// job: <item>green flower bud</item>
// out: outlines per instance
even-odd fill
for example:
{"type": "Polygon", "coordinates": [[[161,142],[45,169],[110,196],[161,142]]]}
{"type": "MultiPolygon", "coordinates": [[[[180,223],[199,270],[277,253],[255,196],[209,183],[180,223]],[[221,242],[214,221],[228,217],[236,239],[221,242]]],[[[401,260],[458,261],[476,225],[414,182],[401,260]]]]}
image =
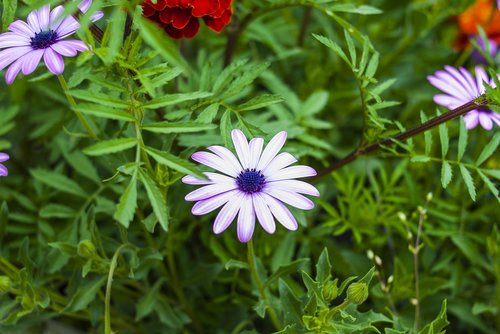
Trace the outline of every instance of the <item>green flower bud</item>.
{"type": "Polygon", "coordinates": [[[322,292],[324,298],[328,303],[338,297],[338,288],[337,283],[338,279],[335,279],[334,281],[327,283],[322,292]]]}
{"type": "Polygon", "coordinates": [[[312,331],[318,331],[321,329],[322,323],[317,317],[312,316],[308,316],[304,315],[302,318],[302,320],[307,330],[312,331]]]}
{"type": "Polygon", "coordinates": [[[368,297],[368,286],[366,283],[356,282],[357,283],[353,283],[348,287],[347,292],[347,297],[346,299],[350,302],[358,305],[363,303],[368,297]]]}
{"type": "Polygon", "coordinates": [[[9,292],[12,285],[12,283],[11,279],[7,276],[0,276],[0,295],[5,293],[9,292]]]}
{"type": "Polygon", "coordinates": [[[91,258],[95,256],[96,252],[95,246],[93,244],[90,240],[83,240],[78,244],[77,251],[78,255],[84,258],[91,258]]]}

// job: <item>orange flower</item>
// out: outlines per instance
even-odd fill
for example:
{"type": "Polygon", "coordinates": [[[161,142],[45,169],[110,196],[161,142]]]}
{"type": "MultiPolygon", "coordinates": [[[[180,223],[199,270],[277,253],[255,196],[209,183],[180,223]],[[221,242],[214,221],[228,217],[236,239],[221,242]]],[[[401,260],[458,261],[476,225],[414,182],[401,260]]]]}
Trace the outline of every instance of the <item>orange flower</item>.
{"type": "Polygon", "coordinates": [[[498,43],[500,43],[500,12],[496,7],[493,0],[477,0],[474,4],[467,9],[461,14],[457,18],[458,25],[461,33],[457,43],[457,47],[464,47],[467,43],[469,37],[478,34],[477,26],[481,26],[484,30],[487,36],[498,43]]]}

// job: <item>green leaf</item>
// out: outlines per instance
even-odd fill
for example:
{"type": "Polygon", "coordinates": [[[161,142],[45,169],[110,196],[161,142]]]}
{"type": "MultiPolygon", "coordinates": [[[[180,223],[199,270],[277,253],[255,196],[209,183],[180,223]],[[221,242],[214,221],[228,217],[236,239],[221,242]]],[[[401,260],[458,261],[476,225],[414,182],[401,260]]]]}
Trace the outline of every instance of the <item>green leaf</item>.
{"type": "Polygon", "coordinates": [[[148,109],[155,109],[183,102],[188,101],[199,99],[211,96],[213,93],[205,92],[193,92],[191,93],[185,93],[171,94],[156,98],[150,101],[143,104],[143,108],[148,109]]]}
{"type": "Polygon", "coordinates": [[[134,147],[137,145],[137,138],[116,138],[118,139],[105,140],[93,145],[87,147],[83,149],[83,152],[88,155],[95,156],[120,152],[134,147]]]}
{"type": "Polygon", "coordinates": [[[165,284],[165,279],[161,278],[156,282],[152,288],[148,289],[146,294],[140,298],[136,305],[136,312],[135,321],[139,321],[141,320],[152,312],[157,304],[159,292],[161,287],[164,282],[165,284]]]}
{"type": "Polygon", "coordinates": [[[158,29],[157,25],[145,18],[138,17],[138,24],[141,28],[139,30],[145,42],[158,52],[167,60],[173,64],[180,67],[189,73],[190,67],[182,55],[180,54],[178,45],[168,36],[166,34],[162,29],[158,29]]]}
{"type": "Polygon", "coordinates": [[[248,101],[238,106],[237,109],[239,111],[245,111],[258,109],[266,107],[273,104],[279,103],[283,101],[282,97],[278,95],[268,94],[264,94],[255,97],[248,101]]]}
{"type": "Polygon", "coordinates": [[[202,179],[206,179],[206,177],[197,167],[197,166],[185,160],[171,154],[167,152],[162,151],[146,146],[144,149],[151,157],[159,163],[167,166],[184,174],[192,175],[202,179]]]}
{"type": "Polygon", "coordinates": [[[459,167],[462,177],[467,188],[470,196],[473,201],[477,200],[476,199],[476,190],[470,173],[467,169],[466,167],[461,164],[460,163],[459,167]]]}
{"type": "Polygon", "coordinates": [[[81,103],[72,107],[73,110],[81,113],[86,114],[92,115],[98,117],[109,119],[120,120],[132,122],[136,121],[133,115],[124,111],[111,108],[108,106],[93,104],[85,104],[81,103]]]}
{"type": "Polygon", "coordinates": [[[461,161],[466,149],[468,137],[468,130],[466,129],[465,122],[461,118],[460,124],[459,137],[458,150],[457,157],[457,161],[461,161]]]}
{"type": "Polygon", "coordinates": [[[35,169],[30,171],[31,175],[37,180],[51,187],[64,192],[78,196],[83,197],[87,197],[86,192],[80,187],[78,183],[61,174],[55,172],[42,169],[35,169]]]}
{"type": "Polygon", "coordinates": [[[214,129],[218,127],[213,124],[207,124],[199,122],[189,121],[183,121],[181,122],[160,122],[147,124],[140,127],[144,130],[156,133],[170,134],[171,133],[186,133],[197,132],[214,129]]]}
{"type": "Polygon", "coordinates": [[[331,277],[331,272],[332,266],[330,262],[328,253],[328,249],[325,247],[320,255],[320,256],[316,265],[316,281],[322,284],[326,283],[331,277]]]}
{"type": "Polygon", "coordinates": [[[111,15],[107,20],[108,25],[109,29],[109,40],[108,51],[104,60],[108,64],[112,62],[115,57],[118,53],[123,44],[124,31],[126,16],[127,14],[125,10],[114,10],[111,15]]]}
{"type": "Polygon", "coordinates": [[[499,144],[500,144],[500,132],[497,132],[487,145],[484,147],[478,158],[476,162],[477,167],[478,166],[485,162],[497,149],[499,144]]]}
{"type": "Polygon", "coordinates": [[[372,57],[371,57],[367,67],[366,71],[364,75],[368,78],[373,78],[377,70],[379,62],[379,53],[377,52],[375,53],[374,53],[372,57]]]}
{"type": "Polygon", "coordinates": [[[328,102],[329,96],[329,92],[322,90],[316,91],[311,94],[303,104],[301,107],[301,114],[306,115],[314,115],[321,111],[325,107],[328,102]]]}
{"type": "Polygon", "coordinates": [[[7,202],[3,201],[0,207],[0,244],[5,234],[7,228],[9,212],[7,202]]]}
{"type": "Polygon", "coordinates": [[[272,283],[278,279],[283,277],[297,272],[304,268],[309,262],[311,260],[308,258],[302,258],[293,261],[285,265],[280,266],[267,280],[264,285],[265,288],[269,287],[272,283]]]}
{"type": "Polygon", "coordinates": [[[2,15],[2,23],[3,31],[6,31],[9,25],[14,21],[15,13],[17,9],[17,0],[3,0],[2,15]]]}
{"type": "Polygon", "coordinates": [[[279,299],[284,316],[284,322],[290,324],[301,324],[303,315],[301,302],[283,279],[279,279],[278,289],[280,298],[279,299]]]}
{"type": "MultiPolygon", "coordinates": [[[[432,132],[430,131],[425,131],[424,133],[425,151],[425,155],[429,155],[431,151],[432,147],[433,139],[432,132]]],[[[420,113],[421,122],[424,123],[428,120],[428,118],[426,114],[422,111],[420,113]]]]}
{"type": "Polygon", "coordinates": [[[105,106],[119,108],[123,109],[127,109],[130,107],[128,102],[125,100],[111,97],[107,94],[92,91],[84,90],[72,90],[68,92],[68,93],[75,98],[90,102],[93,102],[105,106]]]}
{"type": "Polygon", "coordinates": [[[430,323],[426,325],[423,329],[419,331],[419,334],[434,334],[443,333],[444,328],[449,324],[447,317],[446,310],[447,312],[447,302],[445,298],[442,303],[442,306],[440,311],[437,317],[430,323]]]}
{"type": "Polygon", "coordinates": [[[332,50],[352,68],[353,68],[353,65],[347,57],[343,50],[341,49],[339,45],[334,42],[330,39],[324,36],[318,35],[313,33],[313,35],[318,41],[326,46],[332,50]]]}
{"type": "Polygon", "coordinates": [[[228,110],[226,110],[221,118],[220,123],[220,128],[221,136],[226,147],[230,147],[232,146],[231,135],[232,127],[231,116],[231,112],[228,108],[228,110]]]}
{"type": "Polygon", "coordinates": [[[351,60],[352,65],[355,67],[357,63],[357,55],[355,47],[353,40],[349,34],[347,30],[344,29],[344,35],[348,48],[349,53],[351,60]]]}
{"type": "Polygon", "coordinates": [[[442,157],[445,158],[448,152],[449,146],[449,142],[448,129],[445,123],[439,126],[439,134],[440,138],[441,148],[442,157]]]}
{"type": "Polygon", "coordinates": [[[452,179],[452,168],[449,162],[445,160],[442,162],[441,173],[441,181],[443,188],[445,188],[446,189],[452,179]]]}
{"type": "Polygon", "coordinates": [[[75,312],[87,309],[88,305],[95,300],[99,291],[106,281],[107,277],[103,275],[101,278],[93,280],[79,287],[78,289],[71,299],[69,303],[63,311],[70,312],[75,312]]]}
{"type": "Polygon", "coordinates": [[[52,203],[47,205],[42,208],[39,212],[40,217],[45,218],[68,218],[75,217],[76,213],[74,209],[70,207],[64,205],[52,203]]]}
{"type": "Polygon", "coordinates": [[[130,223],[133,219],[137,205],[137,181],[136,174],[134,173],[125,191],[121,196],[119,202],[113,215],[113,218],[122,224],[126,228],[128,228],[130,223]]]}
{"type": "Polygon", "coordinates": [[[422,155],[415,155],[417,156],[413,156],[411,159],[412,162],[426,162],[430,161],[430,157],[422,155]]]}
{"type": "Polygon", "coordinates": [[[168,231],[169,219],[168,209],[166,205],[165,199],[161,193],[156,183],[146,172],[139,168],[139,177],[141,181],[145,186],[148,197],[154,212],[158,220],[164,231],[168,231]]]}
{"type": "Polygon", "coordinates": [[[499,195],[499,191],[495,185],[481,170],[477,169],[478,174],[489,189],[492,194],[498,199],[496,200],[500,200],[499,195]]]}
{"type": "Polygon", "coordinates": [[[383,11],[375,7],[366,5],[357,6],[353,4],[347,3],[345,4],[338,4],[332,5],[329,9],[335,12],[343,12],[359,14],[364,15],[374,15],[383,13],[383,11]]]}

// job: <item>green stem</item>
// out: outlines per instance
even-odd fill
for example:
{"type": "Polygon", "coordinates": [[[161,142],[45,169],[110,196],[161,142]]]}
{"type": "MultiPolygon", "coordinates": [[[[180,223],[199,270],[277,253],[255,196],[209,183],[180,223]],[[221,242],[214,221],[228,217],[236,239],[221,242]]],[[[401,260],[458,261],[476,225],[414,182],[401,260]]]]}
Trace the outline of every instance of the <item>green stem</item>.
{"type": "Polygon", "coordinates": [[[63,76],[62,75],[58,75],[57,77],[65,95],[68,101],[68,102],[75,113],[80,122],[86,130],[89,136],[93,139],[98,139],[98,137],[90,126],[85,117],[79,112],[73,109],[76,105],[76,101],[74,99],[68,92],[69,90],[66,82],[63,76]]]}
{"type": "Polygon", "coordinates": [[[276,312],[272,306],[268,301],[267,294],[264,286],[258,274],[256,266],[256,258],[254,253],[254,249],[252,239],[247,243],[248,247],[247,258],[249,266],[250,274],[258,289],[260,297],[268,307],[267,309],[270,317],[276,329],[276,330],[280,331],[282,328],[281,324],[279,320],[276,312]]]}
{"type": "Polygon", "coordinates": [[[105,302],[104,325],[104,334],[112,334],[111,326],[110,313],[111,290],[112,286],[113,276],[117,265],[118,257],[123,249],[129,246],[128,244],[122,244],[115,252],[111,261],[110,266],[106,288],[105,302]]]}

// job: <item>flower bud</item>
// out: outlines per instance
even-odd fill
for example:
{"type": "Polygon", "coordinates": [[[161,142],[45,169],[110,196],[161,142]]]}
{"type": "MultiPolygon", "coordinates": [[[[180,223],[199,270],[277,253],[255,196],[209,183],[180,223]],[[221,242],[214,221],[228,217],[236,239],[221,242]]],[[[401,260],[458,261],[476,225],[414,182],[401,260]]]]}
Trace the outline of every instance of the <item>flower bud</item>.
{"type": "Polygon", "coordinates": [[[382,266],[382,260],[379,256],[375,256],[375,262],[378,266],[382,266]]]}
{"type": "Polygon", "coordinates": [[[368,297],[368,285],[365,283],[359,282],[355,282],[357,283],[353,283],[348,287],[347,292],[347,297],[346,299],[350,302],[358,305],[363,303],[368,297]]]}
{"type": "Polygon", "coordinates": [[[398,218],[402,221],[400,222],[405,222],[406,220],[406,215],[402,212],[398,212],[398,218]]]}
{"type": "Polygon", "coordinates": [[[337,279],[334,280],[334,281],[327,283],[322,292],[324,298],[328,303],[336,298],[337,298],[338,294],[337,279]]]}
{"type": "Polygon", "coordinates": [[[302,320],[307,330],[312,331],[318,331],[321,329],[322,323],[317,317],[312,316],[308,316],[304,315],[302,318],[302,320]]]}
{"type": "Polygon", "coordinates": [[[369,249],[367,252],[367,257],[371,260],[373,260],[374,256],[375,256],[373,251],[369,249]]]}
{"type": "Polygon", "coordinates": [[[394,276],[392,275],[390,275],[387,280],[387,283],[390,284],[394,281],[394,276]]]}
{"type": "Polygon", "coordinates": [[[96,250],[94,245],[93,244],[90,240],[83,240],[78,244],[77,251],[78,255],[84,258],[91,258],[96,254],[96,250]]]}
{"type": "Polygon", "coordinates": [[[429,202],[433,199],[433,195],[432,192],[429,192],[426,197],[427,202],[429,202]]]}
{"type": "Polygon", "coordinates": [[[0,276],[0,295],[5,293],[9,292],[12,285],[12,283],[11,279],[7,276],[0,276]]]}

